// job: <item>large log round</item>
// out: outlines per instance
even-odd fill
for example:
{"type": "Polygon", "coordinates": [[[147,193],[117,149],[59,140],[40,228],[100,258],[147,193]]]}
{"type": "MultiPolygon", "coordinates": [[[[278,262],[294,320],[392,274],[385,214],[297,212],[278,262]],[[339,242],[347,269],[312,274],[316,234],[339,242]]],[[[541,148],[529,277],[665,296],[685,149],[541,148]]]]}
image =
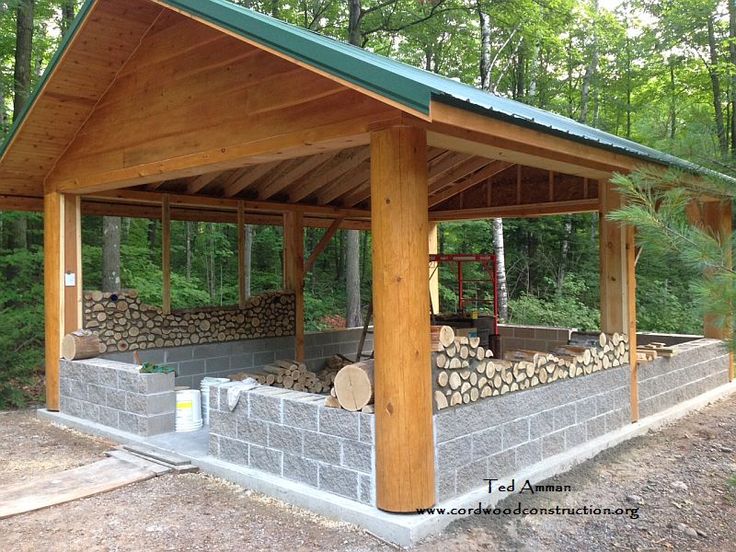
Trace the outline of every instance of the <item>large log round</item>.
{"type": "Polygon", "coordinates": [[[73,360],[93,358],[100,354],[100,341],[98,335],[90,332],[76,332],[65,335],[62,341],[62,345],[61,349],[62,357],[67,360],[73,360]]]}
{"type": "Polygon", "coordinates": [[[350,411],[358,411],[371,402],[373,398],[374,380],[374,364],[373,360],[368,360],[348,365],[340,369],[335,377],[334,386],[338,401],[343,408],[350,411]]]}

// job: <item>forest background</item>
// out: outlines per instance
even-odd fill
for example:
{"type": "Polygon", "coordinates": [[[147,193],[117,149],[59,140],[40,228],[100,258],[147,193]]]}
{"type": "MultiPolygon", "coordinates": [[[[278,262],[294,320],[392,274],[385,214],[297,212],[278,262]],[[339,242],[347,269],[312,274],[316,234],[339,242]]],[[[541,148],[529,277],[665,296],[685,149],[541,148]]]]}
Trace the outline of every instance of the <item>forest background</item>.
{"type": "MultiPolygon", "coordinates": [[[[728,166],[736,148],[736,1],[705,0],[294,0],[240,1],[241,5],[513,99],[564,115],[592,126],[717,169],[728,166]]],[[[502,260],[500,310],[506,322],[595,329],[599,326],[598,219],[596,214],[485,221],[440,224],[439,243],[442,254],[496,252],[502,260]]],[[[43,357],[43,286],[42,215],[0,211],[0,408],[31,402],[40,394],[43,357]]],[[[76,0],[0,0],[0,135],[7,134],[80,7],[76,0]]],[[[83,269],[85,289],[136,288],[148,304],[161,303],[161,230],[159,221],[113,217],[83,217],[83,269]]],[[[172,225],[172,307],[237,304],[237,233],[234,225],[174,221],[172,225]]],[[[307,330],[361,324],[371,293],[370,235],[366,232],[339,231],[307,277],[305,291],[307,330]]],[[[703,319],[692,292],[700,276],[668,257],[643,254],[637,266],[637,310],[640,330],[699,334],[703,319]]],[[[255,294],[282,286],[282,236],[280,227],[247,226],[248,292],[255,294]]],[[[441,270],[441,310],[453,310],[457,297],[455,274],[448,267],[441,270]]],[[[324,230],[307,229],[305,239],[307,252],[318,242],[324,230]]]]}

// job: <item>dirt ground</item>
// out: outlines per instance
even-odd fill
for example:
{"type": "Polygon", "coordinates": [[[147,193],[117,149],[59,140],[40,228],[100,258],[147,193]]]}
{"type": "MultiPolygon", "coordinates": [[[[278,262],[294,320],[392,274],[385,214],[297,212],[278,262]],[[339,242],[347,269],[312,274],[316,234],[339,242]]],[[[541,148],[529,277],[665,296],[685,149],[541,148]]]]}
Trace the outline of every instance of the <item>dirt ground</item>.
{"type": "MultiPolygon", "coordinates": [[[[571,492],[515,495],[498,506],[513,508],[521,501],[524,507],[638,507],[638,520],[628,516],[564,515],[475,515],[452,524],[444,533],[418,545],[418,551],[508,551],[687,550],[720,551],[736,549],[736,398],[713,405],[647,437],[637,438],[608,451],[545,484],[571,485],[571,492]]],[[[329,520],[203,474],[159,477],[87,499],[0,521],[0,550],[27,551],[167,550],[248,551],[266,550],[317,551],[386,551],[396,549],[351,526],[329,520]]],[[[0,485],[39,473],[72,467],[96,460],[113,444],[36,420],[33,412],[0,413],[0,485]]]]}

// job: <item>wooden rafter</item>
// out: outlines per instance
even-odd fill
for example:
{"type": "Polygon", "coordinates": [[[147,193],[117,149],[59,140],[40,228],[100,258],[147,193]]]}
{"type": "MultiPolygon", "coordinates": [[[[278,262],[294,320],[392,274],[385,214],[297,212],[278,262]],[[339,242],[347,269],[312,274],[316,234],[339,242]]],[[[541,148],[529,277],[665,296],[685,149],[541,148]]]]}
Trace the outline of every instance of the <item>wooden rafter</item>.
{"type": "Polygon", "coordinates": [[[513,165],[511,163],[503,161],[492,161],[476,172],[466,177],[447,188],[429,197],[429,207],[431,208],[442,203],[451,198],[485,181],[513,165]]]}
{"type": "Polygon", "coordinates": [[[328,152],[305,158],[296,159],[291,165],[282,172],[259,187],[258,194],[258,198],[262,200],[266,200],[281,192],[308,173],[320,167],[336,156],[338,152],[328,152]]]}
{"type": "Polygon", "coordinates": [[[321,205],[329,204],[329,203],[362,185],[370,178],[370,160],[366,160],[352,171],[344,175],[323,189],[317,196],[317,203],[321,205]]]}
{"type": "Polygon", "coordinates": [[[525,218],[548,215],[572,214],[598,211],[599,199],[590,199],[537,203],[532,203],[516,205],[508,205],[467,209],[459,209],[430,211],[429,217],[431,221],[445,221],[476,220],[490,218],[525,218]]]}
{"type": "Polygon", "coordinates": [[[273,162],[256,165],[248,168],[240,174],[238,178],[224,187],[223,194],[224,197],[234,197],[251,186],[279,165],[282,161],[273,161],[273,162]]]}
{"type": "Polygon", "coordinates": [[[196,176],[192,181],[187,184],[186,192],[190,194],[194,194],[198,193],[202,190],[222,174],[222,171],[216,171],[196,176]]]}
{"type": "Polygon", "coordinates": [[[480,157],[471,157],[456,164],[449,170],[445,171],[438,175],[432,176],[428,179],[429,193],[433,194],[455,183],[492,162],[491,159],[480,157]]]}
{"type": "Polygon", "coordinates": [[[360,148],[355,148],[345,152],[335,158],[336,162],[324,170],[314,171],[292,186],[289,193],[289,202],[295,202],[300,201],[319,190],[334,180],[353,170],[363,162],[370,157],[370,149],[362,147],[360,148]]]}

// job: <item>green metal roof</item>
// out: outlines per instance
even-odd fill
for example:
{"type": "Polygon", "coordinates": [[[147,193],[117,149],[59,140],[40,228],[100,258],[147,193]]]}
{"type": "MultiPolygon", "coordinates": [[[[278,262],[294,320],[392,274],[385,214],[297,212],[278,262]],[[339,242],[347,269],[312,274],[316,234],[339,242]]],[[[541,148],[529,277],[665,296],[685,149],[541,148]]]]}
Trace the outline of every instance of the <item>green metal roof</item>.
{"type": "MultiPolygon", "coordinates": [[[[692,172],[717,174],[693,163],[602,131],[552,113],[501,97],[316,33],[278,20],[224,0],[160,0],[162,4],[207,21],[216,26],[263,45],[421,113],[429,114],[431,101],[436,100],[521,126],[624,154],[648,161],[680,168],[692,172]]],[[[39,93],[96,0],[86,0],[69,32],[54,56],[28,104],[14,125],[0,151],[2,155],[39,93]]]]}

